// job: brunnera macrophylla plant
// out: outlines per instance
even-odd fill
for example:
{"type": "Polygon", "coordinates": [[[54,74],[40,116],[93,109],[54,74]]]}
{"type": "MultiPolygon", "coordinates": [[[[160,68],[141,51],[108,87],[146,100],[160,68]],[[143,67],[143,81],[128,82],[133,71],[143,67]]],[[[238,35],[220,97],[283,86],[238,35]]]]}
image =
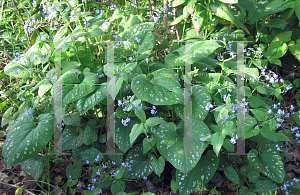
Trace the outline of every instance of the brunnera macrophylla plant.
{"type": "MultiPolygon", "coordinates": [[[[153,58],[156,49],[155,23],[141,20],[136,16],[120,9],[115,9],[111,17],[105,18],[102,9],[95,17],[89,12],[82,12],[85,4],[78,4],[74,1],[51,4],[43,0],[42,7],[42,14],[46,20],[51,21],[60,14],[59,21],[65,25],[58,27],[49,26],[54,34],[40,33],[31,48],[22,54],[18,54],[4,69],[4,73],[13,77],[33,80],[26,92],[39,94],[30,100],[20,97],[23,102],[15,113],[16,122],[10,122],[10,128],[3,150],[3,155],[8,166],[20,163],[36,180],[42,176],[44,163],[42,151],[49,145],[53,144],[52,137],[59,122],[55,121],[54,98],[58,96],[57,87],[61,90],[61,101],[63,124],[62,139],[62,151],[72,151],[73,164],[69,165],[66,171],[69,187],[75,186],[82,177],[82,166],[89,165],[94,170],[88,184],[79,183],[85,190],[85,194],[98,194],[108,189],[114,194],[125,191],[125,182],[131,179],[147,179],[153,172],[159,177],[163,174],[166,161],[170,162],[175,170],[174,183],[180,194],[189,194],[194,192],[197,185],[203,186],[210,181],[217,183],[224,177],[237,185],[240,193],[255,192],[262,193],[266,189],[278,189],[277,184],[286,181],[279,144],[290,140],[286,134],[278,130],[286,118],[299,116],[292,104],[287,110],[280,109],[281,94],[288,92],[292,87],[291,83],[279,77],[270,67],[269,62],[281,65],[278,61],[287,43],[291,41],[292,33],[288,31],[273,34],[273,38],[266,44],[247,43],[243,49],[244,62],[243,69],[244,94],[243,105],[236,101],[238,92],[237,85],[237,41],[246,41],[247,28],[243,23],[238,24],[243,30],[234,30],[225,26],[219,29],[218,18],[228,19],[232,22],[237,20],[225,3],[218,2],[212,5],[214,12],[209,12],[203,16],[197,8],[194,14],[200,19],[210,15],[214,22],[210,25],[194,22],[194,26],[198,25],[205,30],[204,40],[189,32],[182,37],[187,40],[197,37],[194,42],[189,43],[192,52],[189,59],[185,51],[187,43],[172,43],[170,53],[159,60],[153,58]],[[113,58],[115,89],[115,116],[114,120],[116,153],[122,153],[127,155],[104,155],[107,146],[106,135],[107,102],[109,58],[113,58]],[[247,156],[227,155],[236,151],[238,135],[236,122],[239,115],[244,115],[244,139],[249,150],[247,156]],[[190,124],[186,124],[185,90],[186,72],[191,75],[192,86],[190,124]],[[55,66],[57,59],[61,61],[61,75],[55,74],[55,66]],[[190,60],[191,70],[185,70],[186,60],[190,60]],[[119,22],[117,32],[112,30],[115,21],[119,22]],[[55,48],[60,48],[61,57],[55,56],[55,48]],[[255,183],[255,187],[245,186],[247,182],[255,183]],[[282,51],[271,52],[279,45],[282,51]],[[112,40],[112,49],[105,40],[112,40]],[[108,53],[113,49],[114,56],[108,53]],[[242,169],[238,167],[243,163],[242,169]],[[213,31],[218,27],[218,32],[213,31]],[[187,154],[187,150],[193,151],[187,154]],[[267,179],[261,178],[261,174],[267,179]],[[187,126],[190,131],[186,132],[187,126]]],[[[26,21],[27,33],[33,33],[38,27],[36,22],[26,21]]],[[[192,1],[186,5],[187,12],[198,1],[192,1]]],[[[299,138],[298,126],[290,129],[299,138]]],[[[12,109],[4,115],[10,118],[12,109]]],[[[179,2],[173,2],[173,6],[181,6],[179,2]]],[[[185,13],[181,19],[187,18],[189,14],[185,13]]],[[[160,14],[154,19],[158,22],[160,14]]]]}

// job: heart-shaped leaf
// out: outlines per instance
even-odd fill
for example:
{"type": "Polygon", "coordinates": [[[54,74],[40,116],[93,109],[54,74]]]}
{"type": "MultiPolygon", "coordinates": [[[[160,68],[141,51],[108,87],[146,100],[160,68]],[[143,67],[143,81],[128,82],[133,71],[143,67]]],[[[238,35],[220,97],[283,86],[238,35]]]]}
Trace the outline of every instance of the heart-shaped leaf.
{"type": "Polygon", "coordinates": [[[182,173],[178,170],[176,170],[176,179],[178,186],[180,195],[188,195],[194,192],[195,192],[195,188],[197,187],[197,181],[199,186],[205,185],[205,184],[209,182],[212,177],[213,177],[218,167],[219,161],[219,159],[212,150],[210,150],[203,156],[202,156],[200,160],[194,168],[187,174],[182,173]]]}
{"type": "Polygon", "coordinates": [[[248,156],[247,155],[248,160],[253,167],[258,170],[266,176],[276,182],[281,183],[283,182],[285,174],[284,168],[281,157],[276,148],[276,147],[269,143],[268,144],[264,143],[259,146],[260,155],[259,155],[257,150],[253,149],[249,151],[248,156]]]}
{"type": "Polygon", "coordinates": [[[152,162],[152,166],[154,170],[155,173],[160,177],[160,176],[164,169],[165,165],[165,161],[163,157],[161,155],[158,159],[154,159],[152,162]]]}
{"type": "Polygon", "coordinates": [[[47,144],[50,140],[54,132],[54,119],[53,115],[49,114],[42,114],[38,116],[39,122],[36,127],[34,123],[32,114],[29,113],[28,107],[17,119],[16,123],[12,127],[7,136],[5,143],[3,147],[3,156],[6,162],[8,167],[17,163],[22,162],[38,154],[47,144]]]}
{"type": "Polygon", "coordinates": [[[43,173],[44,167],[44,161],[40,158],[42,157],[33,157],[21,163],[21,167],[24,172],[29,174],[35,178],[37,181],[43,173]]]}
{"type": "Polygon", "coordinates": [[[155,134],[156,138],[156,144],[159,151],[162,155],[164,157],[176,168],[184,173],[187,173],[194,168],[200,159],[202,154],[208,145],[208,143],[200,140],[202,132],[205,136],[206,135],[210,134],[209,130],[205,123],[201,121],[197,120],[193,120],[191,126],[192,132],[186,132],[192,134],[191,137],[178,135],[176,131],[176,127],[174,123],[170,122],[171,123],[165,123],[161,128],[160,126],[157,130],[162,138],[155,134]],[[188,153],[192,151],[192,155],[188,153]]]}
{"type": "Polygon", "coordinates": [[[139,75],[134,78],[131,84],[131,87],[133,92],[137,97],[138,98],[144,101],[150,102],[151,104],[158,105],[170,105],[179,103],[183,103],[183,91],[179,93],[180,92],[173,92],[162,86],[157,84],[152,84],[146,77],[146,75],[142,74],[143,75],[139,75]]]}
{"type": "Polygon", "coordinates": [[[126,178],[137,179],[141,178],[145,176],[147,177],[148,176],[153,172],[152,163],[151,161],[154,160],[155,157],[152,155],[150,155],[150,159],[146,156],[143,153],[143,148],[141,144],[136,144],[138,145],[133,146],[130,151],[129,151],[125,160],[125,162],[129,162],[129,168],[131,168],[131,171],[127,170],[126,172],[125,170],[124,177],[126,178]]]}

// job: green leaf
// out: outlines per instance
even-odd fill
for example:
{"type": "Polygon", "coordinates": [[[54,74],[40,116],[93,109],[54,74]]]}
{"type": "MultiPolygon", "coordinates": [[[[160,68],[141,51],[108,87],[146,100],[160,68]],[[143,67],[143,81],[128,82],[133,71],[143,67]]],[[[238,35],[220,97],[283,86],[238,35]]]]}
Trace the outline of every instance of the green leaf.
{"type": "Polygon", "coordinates": [[[83,130],[81,128],[77,127],[77,129],[71,126],[67,126],[64,130],[62,134],[62,150],[65,150],[74,149],[81,146],[83,144],[84,140],[83,141],[84,134],[83,130]]]}
{"type": "Polygon", "coordinates": [[[71,112],[73,113],[64,116],[63,120],[66,126],[67,125],[75,126],[79,127],[81,126],[80,121],[80,116],[79,112],[71,112]]]}
{"type": "MultiPolygon", "coordinates": [[[[155,144],[155,137],[154,139],[153,137],[154,140],[153,140],[150,142],[146,141],[149,140],[146,136],[143,140],[143,154],[146,154],[151,148],[151,144],[149,144],[154,142],[155,144]]],[[[150,140],[152,138],[152,137],[151,136],[150,140]]]]}
{"type": "Polygon", "coordinates": [[[261,111],[256,109],[249,109],[254,115],[258,121],[265,121],[266,120],[268,116],[265,111],[261,111]]]}
{"type": "Polygon", "coordinates": [[[278,141],[277,134],[275,131],[275,129],[271,129],[269,125],[269,122],[265,123],[264,122],[264,126],[261,129],[261,134],[265,137],[271,140],[276,142],[278,141]]]}
{"type": "Polygon", "coordinates": [[[268,6],[264,9],[268,10],[271,9],[269,10],[277,8],[284,4],[284,1],[280,0],[276,0],[274,1],[267,5],[268,6]]]}
{"type": "Polygon", "coordinates": [[[170,91],[166,88],[157,84],[153,84],[145,77],[147,76],[143,74],[135,77],[132,82],[131,85],[132,90],[135,95],[140,99],[148,102],[155,105],[170,105],[179,103],[183,102],[183,93],[174,92],[170,91]]]}
{"type": "Polygon", "coordinates": [[[17,61],[15,59],[10,61],[4,68],[4,73],[9,76],[19,78],[25,78],[33,76],[33,73],[30,67],[32,62],[36,61],[36,55],[41,52],[39,52],[39,48],[38,43],[36,43],[24,54],[20,55],[21,57],[22,58],[17,61]],[[19,72],[18,73],[18,68],[21,71],[19,72]],[[19,74],[15,74],[15,72],[17,73],[19,74]]]}
{"type": "Polygon", "coordinates": [[[161,124],[165,124],[163,123],[167,122],[162,119],[158,117],[151,117],[147,119],[145,125],[149,127],[154,126],[161,124]]]}
{"type": "Polygon", "coordinates": [[[190,0],[189,2],[188,0],[187,7],[186,5],[188,13],[191,14],[193,13],[195,4],[197,1],[198,0],[190,0]]]}
{"type": "Polygon", "coordinates": [[[195,167],[201,157],[202,154],[208,145],[208,143],[200,141],[201,134],[208,135],[210,134],[209,130],[205,123],[199,120],[193,120],[192,124],[188,124],[191,131],[192,131],[190,137],[185,136],[183,137],[177,134],[175,124],[171,122],[165,124],[156,130],[164,137],[159,137],[156,133],[156,144],[158,149],[162,156],[170,162],[175,168],[184,173],[187,173],[195,167]],[[184,153],[190,151],[194,153],[190,155],[184,153]]]}
{"type": "Polygon", "coordinates": [[[238,2],[238,0],[220,0],[221,2],[229,4],[237,4],[238,2]]]}
{"type": "Polygon", "coordinates": [[[170,186],[172,191],[175,193],[177,192],[178,188],[177,182],[174,180],[172,180],[170,186]]]}
{"type": "Polygon", "coordinates": [[[120,171],[119,174],[118,174],[113,178],[117,179],[121,179],[123,176],[126,169],[123,167],[119,168],[118,171],[120,171]]]}
{"type": "Polygon", "coordinates": [[[98,138],[96,130],[92,129],[90,126],[86,126],[86,127],[84,131],[84,139],[83,137],[84,143],[85,145],[89,145],[98,140],[98,138]]]}
{"type": "Polygon", "coordinates": [[[52,137],[54,130],[54,119],[53,115],[49,114],[42,114],[38,116],[39,123],[35,127],[32,114],[28,113],[29,109],[25,108],[23,113],[19,116],[14,124],[10,130],[7,136],[5,143],[3,147],[3,156],[8,166],[15,165],[13,164],[19,163],[31,158],[39,153],[48,143],[52,137]]]}
{"type": "Polygon", "coordinates": [[[273,19],[268,22],[259,22],[259,24],[261,24],[263,26],[271,28],[278,28],[283,30],[286,26],[286,22],[283,20],[279,18],[275,18],[273,19]]]}
{"type": "Polygon", "coordinates": [[[79,110],[80,114],[81,115],[82,115],[90,109],[92,108],[104,99],[105,99],[107,94],[106,91],[106,86],[102,85],[104,86],[96,86],[96,90],[87,96],[84,97],[78,100],[76,104],[76,108],[79,110]]]}
{"type": "MultiPolygon", "coordinates": [[[[83,72],[84,76],[85,76],[83,81],[82,83],[83,85],[78,85],[77,87],[73,88],[66,88],[68,86],[63,86],[62,89],[63,90],[62,105],[63,106],[69,103],[77,101],[93,92],[96,88],[96,87],[97,86],[91,84],[96,84],[99,82],[99,77],[95,73],[87,72],[83,72]],[[90,84],[92,85],[84,85],[85,84],[90,84]],[[66,90],[64,90],[65,87],[66,90]]],[[[69,84],[73,84],[71,83],[66,83],[69,84]]]]}
{"type": "Polygon", "coordinates": [[[185,0],[173,0],[171,4],[170,3],[170,7],[176,7],[186,2],[185,0]]]}
{"type": "Polygon", "coordinates": [[[201,157],[200,161],[197,164],[189,173],[185,174],[181,172],[178,170],[176,170],[176,179],[178,186],[180,195],[188,195],[195,192],[195,189],[197,185],[196,181],[197,183],[198,181],[200,186],[204,185],[210,181],[210,180],[214,175],[218,167],[219,162],[219,158],[216,156],[212,150],[208,150],[208,151],[205,155],[201,157]]]}
{"type": "MultiPolygon", "coordinates": [[[[210,5],[212,9],[214,14],[221,18],[231,22],[232,24],[236,24],[236,22],[235,18],[233,14],[229,8],[226,4],[217,1],[215,2],[210,4],[210,5]]],[[[236,27],[239,29],[239,26],[236,27]]]]}
{"type": "MultiPolygon", "coordinates": [[[[293,83],[294,87],[299,88],[300,86],[300,78],[298,78],[294,80],[293,83]]],[[[2,120],[3,120],[3,119],[2,118],[2,120]]]]}
{"type": "Polygon", "coordinates": [[[155,158],[153,155],[149,155],[152,157],[150,159],[147,157],[143,155],[143,149],[141,144],[136,144],[138,145],[134,145],[128,153],[126,158],[125,161],[125,162],[129,162],[131,163],[127,166],[133,170],[131,171],[125,171],[124,176],[124,178],[138,179],[143,177],[144,176],[148,176],[153,172],[152,163],[151,161],[155,158]]]}
{"type": "Polygon", "coordinates": [[[262,94],[268,95],[267,91],[266,90],[263,86],[258,86],[257,89],[258,92],[262,94]]]}
{"type": "Polygon", "coordinates": [[[68,32],[68,26],[62,26],[56,33],[53,39],[53,42],[55,46],[59,44],[57,43],[61,43],[60,42],[59,40],[68,32]]]}
{"type": "Polygon", "coordinates": [[[142,23],[135,25],[128,30],[118,35],[122,36],[121,40],[129,40],[132,36],[134,40],[136,34],[141,31],[145,30],[146,31],[152,31],[154,28],[154,22],[145,22],[143,23],[142,23]]]}
{"type": "Polygon", "coordinates": [[[11,118],[11,113],[13,109],[13,107],[9,107],[11,108],[8,108],[5,112],[3,116],[5,116],[3,117],[2,116],[1,126],[2,128],[7,124],[11,122],[11,120],[9,119],[4,118],[5,117],[9,118],[11,118]]]}
{"type": "Polygon", "coordinates": [[[66,171],[66,175],[69,180],[70,175],[72,180],[77,179],[81,176],[81,169],[82,169],[81,165],[73,164],[69,164],[67,167],[66,171]]]}
{"type": "Polygon", "coordinates": [[[165,165],[165,161],[163,157],[161,156],[157,159],[155,158],[152,162],[152,166],[155,173],[160,177],[160,176],[164,169],[165,165]]]}
{"type": "MultiPolygon", "coordinates": [[[[189,44],[191,48],[192,54],[193,56],[191,60],[191,64],[198,62],[206,58],[210,55],[214,53],[217,49],[221,47],[216,40],[210,40],[209,41],[199,42],[197,42],[189,44]]],[[[165,63],[170,67],[181,66],[185,66],[185,45],[182,46],[166,56],[165,59],[165,63]]]]}
{"type": "Polygon", "coordinates": [[[115,119],[115,141],[116,145],[120,148],[123,153],[126,153],[128,149],[132,147],[133,144],[130,143],[130,134],[132,129],[134,125],[139,125],[140,121],[140,120],[135,117],[133,118],[131,118],[131,120],[126,127],[122,125],[121,120],[122,119],[116,118],[115,119]]]}
{"type": "Polygon", "coordinates": [[[25,173],[30,175],[36,180],[38,180],[41,176],[43,172],[44,168],[44,161],[40,158],[42,157],[33,157],[23,162],[21,162],[21,167],[24,172],[25,173]]]}
{"type": "Polygon", "coordinates": [[[112,16],[110,17],[109,21],[112,22],[117,19],[122,18],[123,14],[124,16],[124,11],[119,8],[117,8],[114,12],[112,16]]]}
{"type": "Polygon", "coordinates": [[[262,106],[264,103],[265,102],[258,97],[256,96],[252,96],[247,99],[247,100],[249,103],[251,107],[256,108],[262,106]]]}
{"type": "Polygon", "coordinates": [[[138,110],[140,109],[134,108],[135,112],[135,114],[141,121],[143,124],[146,120],[146,115],[144,110],[142,109],[138,110]]]}
{"type": "Polygon", "coordinates": [[[106,34],[100,29],[100,28],[96,26],[96,27],[89,29],[88,32],[87,37],[88,37],[92,38],[102,36],[106,34]]]}
{"type": "Polygon", "coordinates": [[[6,132],[4,131],[0,131],[0,137],[4,137],[6,134],[6,132]]]}
{"type": "Polygon", "coordinates": [[[130,135],[129,133],[130,139],[130,144],[132,145],[140,134],[143,133],[144,130],[143,125],[144,124],[135,124],[132,129],[130,135]]]}
{"type": "Polygon", "coordinates": [[[225,176],[232,182],[236,184],[239,184],[239,176],[235,169],[231,167],[227,167],[229,168],[225,168],[224,171],[225,176]]]}
{"type": "Polygon", "coordinates": [[[180,15],[182,16],[177,17],[175,20],[170,23],[170,25],[175,25],[179,23],[184,20],[184,15],[180,15]]]}
{"type": "Polygon", "coordinates": [[[128,194],[125,192],[120,192],[115,195],[135,195],[135,193],[131,194],[133,193],[128,193],[128,194]]]}
{"type": "Polygon", "coordinates": [[[257,170],[252,168],[252,167],[248,162],[247,165],[242,167],[240,170],[240,173],[243,175],[247,175],[247,178],[248,176],[250,182],[255,183],[256,183],[259,178],[260,174],[260,171],[257,170]]]}
{"type": "Polygon", "coordinates": [[[218,156],[219,153],[224,141],[225,135],[223,133],[219,132],[215,133],[212,135],[211,142],[212,146],[213,144],[213,148],[214,150],[216,155],[218,156]]]}
{"type": "Polygon", "coordinates": [[[225,139],[223,145],[224,148],[230,152],[235,152],[234,147],[234,146],[230,141],[230,139],[225,139]]]}
{"type": "Polygon", "coordinates": [[[122,181],[117,180],[113,182],[111,187],[111,191],[113,195],[115,195],[120,192],[125,191],[125,183],[122,181]]]}
{"type": "MultiPolygon", "coordinates": [[[[208,113],[208,112],[205,108],[208,102],[211,102],[211,98],[210,94],[206,88],[202,86],[192,86],[192,106],[191,104],[192,112],[192,119],[200,120],[204,120],[206,117],[208,113]]],[[[183,120],[184,120],[184,105],[182,104],[176,104],[174,107],[174,109],[177,115],[183,120]]]]}
{"type": "Polygon", "coordinates": [[[266,194],[270,194],[270,193],[272,194],[276,192],[274,191],[277,191],[278,186],[274,182],[267,180],[259,180],[258,182],[254,184],[254,191],[258,193],[260,195],[266,194]]]}
{"type": "Polygon", "coordinates": [[[259,152],[258,154],[257,150],[253,149],[249,152],[247,157],[249,162],[254,168],[258,170],[266,176],[278,183],[282,183],[284,179],[285,173],[283,163],[281,157],[276,148],[276,147],[269,143],[268,144],[264,143],[265,144],[261,143],[259,147],[259,152]]]}
{"type": "Polygon", "coordinates": [[[95,162],[95,160],[97,157],[97,155],[100,155],[100,160],[99,158],[100,163],[103,157],[102,155],[99,154],[101,153],[98,149],[94,148],[90,148],[86,150],[87,151],[81,152],[82,159],[83,158],[85,161],[88,160],[90,165],[91,164],[94,162],[95,162]]]}

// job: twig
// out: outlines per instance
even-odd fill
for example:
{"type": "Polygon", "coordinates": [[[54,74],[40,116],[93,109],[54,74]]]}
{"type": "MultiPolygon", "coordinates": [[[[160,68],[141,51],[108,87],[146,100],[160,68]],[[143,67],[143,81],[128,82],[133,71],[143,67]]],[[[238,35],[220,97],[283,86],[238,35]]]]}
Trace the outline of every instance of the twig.
{"type": "Polygon", "coordinates": [[[17,84],[15,85],[13,89],[10,93],[5,99],[0,102],[1,103],[5,101],[5,100],[9,98],[9,97],[12,93],[18,84],[19,82],[19,80],[17,80],[17,84]]]}
{"type": "MultiPolygon", "coordinates": [[[[180,34],[178,24],[177,24],[173,27],[175,27],[177,37],[178,45],[180,46],[181,45],[180,40],[180,34]]],[[[176,19],[176,15],[177,15],[178,8],[175,8],[174,11],[174,21],[176,19]]]]}
{"type": "Polygon", "coordinates": [[[16,119],[9,118],[2,116],[0,116],[0,117],[12,120],[15,120],[16,122],[16,119]]]}
{"type": "Polygon", "coordinates": [[[14,0],[12,0],[14,4],[16,9],[17,9],[19,15],[23,23],[23,28],[26,35],[28,39],[30,46],[32,47],[31,41],[27,31],[26,31],[25,27],[25,23],[23,18],[14,0]]]}
{"type": "Polygon", "coordinates": [[[164,0],[164,4],[163,5],[164,7],[163,6],[164,12],[164,24],[167,32],[168,22],[168,17],[167,13],[168,15],[168,11],[169,10],[165,9],[166,8],[168,4],[168,0],[164,0]]]}
{"type": "Polygon", "coordinates": [[[109,3],[105,2],[93,2],[96,4],[105,5],[110,6],[111,5],[110,1],[109,3]]]}
{"type": "Polygon", "coordinates": [[[151,9],[150,13],[151,19],[152,22],[153,20],[153,15],[152,6],[150,0],[148,0],[149,8],[151,9]]]}
{"type": "Polygon", "coordinates": [[[138,16],[140,12],[139,12],[137,0],[135,0],[135,4],[137,9],[137,14],[138,16]]]}

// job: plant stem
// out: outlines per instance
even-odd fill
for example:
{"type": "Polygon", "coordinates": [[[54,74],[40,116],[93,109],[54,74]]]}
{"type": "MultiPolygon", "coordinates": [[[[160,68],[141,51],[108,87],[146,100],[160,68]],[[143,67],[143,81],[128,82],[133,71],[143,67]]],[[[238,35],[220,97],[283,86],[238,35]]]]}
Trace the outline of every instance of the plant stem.
{"type": "MultiPolygon", "coordinates": [[[[150,145],[157,158],[159,158],[159,157],[154,148],[151,142],[150,141],[150,145]]],[[[145,124],[142,122],[144,129],[146,129],[145,124]]],[[[144,132],[147,137],[147,132],[144,131],[144,132]]]]}
{"type": "Polygon", "coordinates": [[[14,0],[12,0],[14,4],[21,19],[23,23],[23,28],[26,35],[28,39],[30,46],[32,46],[30,38],[27,31],[26,31],[25,27],[25,23],[23,18],[17,6],[17,5],[14,0]]]}

